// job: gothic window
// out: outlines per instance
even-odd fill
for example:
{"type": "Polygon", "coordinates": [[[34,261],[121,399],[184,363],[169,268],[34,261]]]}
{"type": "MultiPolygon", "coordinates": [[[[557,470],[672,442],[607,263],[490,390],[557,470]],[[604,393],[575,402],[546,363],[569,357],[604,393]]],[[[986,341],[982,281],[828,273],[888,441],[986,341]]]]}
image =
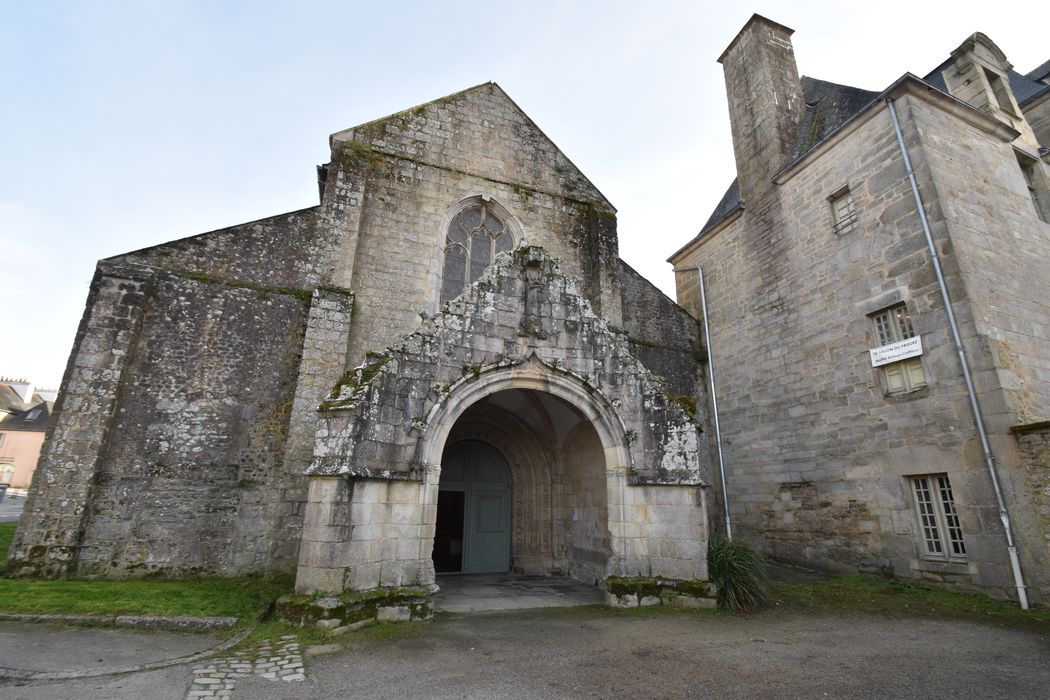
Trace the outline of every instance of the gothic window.
{"type": "Polygon", "coordinates": [[[483,202],[466,207],[452,219],[446,235],[441,300],[445,301],[459,296],[467,286],[477,280],[492,263],[498,253],[510,251],[514,245],[512,236],[505,223],[495,215],[487,203],[483,202]]]}

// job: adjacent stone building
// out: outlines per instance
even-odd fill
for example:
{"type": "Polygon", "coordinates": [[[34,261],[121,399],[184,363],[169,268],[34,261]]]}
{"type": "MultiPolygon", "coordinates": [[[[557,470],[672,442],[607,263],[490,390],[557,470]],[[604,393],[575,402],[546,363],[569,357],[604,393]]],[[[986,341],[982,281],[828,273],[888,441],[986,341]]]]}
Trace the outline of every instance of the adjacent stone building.
{"type": "Polygon", "coordinates": [[[303,593],[432,586],[437,571],[563,574],[603,587],[608,576],[706,581],[708,459],[703,424],[706,401],[697,321],[618,259],[615,209],[498,86],[490,83],[331,136],[331,162],[319,168],[320,205],[102,260],[97,268],[32,491],[12,549],[11,567],[21,574],[99,576],[241,574],[298,570],[297,589],[303,593]]]}
{"type": "Polygon", "coordinates": [[[788,28],[755,15],[718,59],[724,68],[738,177],[699,234],[670,258],[676,269],[679,303],[701,318],[704,281],[729,502],[734,531],[776,557],[843,571],[872,571],[943,582],[1017,599],[1019,578],[1011,564],[1006,515],[1030,599],[1050,603],[1050,199],[1047,126],[1050,104],[1047,64],[1027,75],[1016,73],[998,46],[981,33],[970,37],[924,79],[907,74],[879,93],[798,76],[788,28]],[[987,439],[979,431],[959,352],[965,355],[987,439]],[[936,267],[938,261],[961,344],[957,344],[936,267]]]}

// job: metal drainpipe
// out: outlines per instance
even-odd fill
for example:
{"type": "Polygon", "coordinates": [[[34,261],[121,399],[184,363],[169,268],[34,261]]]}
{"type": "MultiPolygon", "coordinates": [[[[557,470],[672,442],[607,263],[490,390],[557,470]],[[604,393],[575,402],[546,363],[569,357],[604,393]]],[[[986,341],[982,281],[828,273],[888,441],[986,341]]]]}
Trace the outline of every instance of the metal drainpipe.
{"type": "Polygon", "coordinates": [[[709,319],[703,270],[699,264],[694,267],[698,274],[699,285],[702,308],[705,343],[708,360],[712,408],[717,448],[724,509],[724,518],[727,539],[732,540],[732,530],[728,498],[722,441],[717,403],[715,375],[709,328],[709,319]]]}
{"type": "Polygon", "coordinates": [[[1029,609],[1027,595],[1016,547],[1014,543],[1009,515],[1002,492],[982,413],[978,401],[965,351],[928,221],[892,99],[887,97],[886,101],[919,215],[956,347],[968,394],[971,409],[977,429],[987,469],[994,489],[1000,518],[1004,526],[1008,552],[1021,609],[1029,609]]]}

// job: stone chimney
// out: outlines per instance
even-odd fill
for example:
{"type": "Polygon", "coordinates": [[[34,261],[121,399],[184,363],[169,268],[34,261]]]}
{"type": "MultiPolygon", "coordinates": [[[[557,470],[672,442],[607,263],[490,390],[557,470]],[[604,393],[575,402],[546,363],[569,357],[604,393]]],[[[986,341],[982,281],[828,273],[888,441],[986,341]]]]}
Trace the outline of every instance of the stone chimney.
{"type": "Polygon", "coordinates": [[[804,109],[801,85],[790,38],[794,31],[755,13],[717,60],[723,65],[726,84],[736,164],[742,200],[746,203],[756,200],[772,186],[771,177],[790,160],[804,109]]]}

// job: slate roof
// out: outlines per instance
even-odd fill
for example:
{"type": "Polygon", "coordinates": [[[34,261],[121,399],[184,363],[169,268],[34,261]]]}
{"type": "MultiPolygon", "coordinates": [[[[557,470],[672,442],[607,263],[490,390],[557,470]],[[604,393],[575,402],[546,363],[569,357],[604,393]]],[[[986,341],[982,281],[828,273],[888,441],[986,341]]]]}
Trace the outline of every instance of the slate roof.
{"type": "MultiPolygon", "coordinates": [[[[816,144],[878,97],[879,93],[803,76],[801,80],[805,109],[792,155],[791,160],[797,160],[816,144]]],[[[712,228],[734,211],[744,205],[740,195],[738,182],[735,178],[701,231],[700,236],[712,228]]]]}
{"type": "Polygon", "coordinates": [[[805,104],[805,109],[791,160],[796,160],[806,153],[812,147],[877,98],[880,93],[829,82],[803,76],[801,82],[805,104]]]}
{"type": "MultiPolygon", "coordinates": [[[[791,161],[798,160],[815,145],[871,103],[880,93],[829,82],[803,76],[801,80],[805,109],[792,155],[791,161]]],[[[1024,76],[1011,69],[1008,78],[1015,97],[1021,106],[1050,90],[1050,84],[1039,82],[1050,78],[1050,60],[1024,76]]],[[[735,178],[696,238],[701,237],[730,214],[744,205],[740,197],[738,182],[735,178]]],[[[944,92],[948,92],[942,73],[955,59],[948,59],[924,77],[923,81],[944,92]]]]}
{"type": "Polygon", "coordinates": [[[1026,75],[1027,78],[1033,81],[1042,82],[1050,79],[1050,59],[1026,75]]]}
{"type": "Polygon", "coordinates": [[[25,406],[20,395],[7,383],[0,383],[0,416],[5,412],[15,412],[23,410],[25,406]]]}
{"type": "Polygon", "coordinates": [[[0,414],[0,431],[15,431],[46,432],[52,406],[50,402],[42,401],[25,410],[20,410],[12,413],[0,414]],[[30,418],[34,411],[39,411],[36,415],[30,418]]]}

